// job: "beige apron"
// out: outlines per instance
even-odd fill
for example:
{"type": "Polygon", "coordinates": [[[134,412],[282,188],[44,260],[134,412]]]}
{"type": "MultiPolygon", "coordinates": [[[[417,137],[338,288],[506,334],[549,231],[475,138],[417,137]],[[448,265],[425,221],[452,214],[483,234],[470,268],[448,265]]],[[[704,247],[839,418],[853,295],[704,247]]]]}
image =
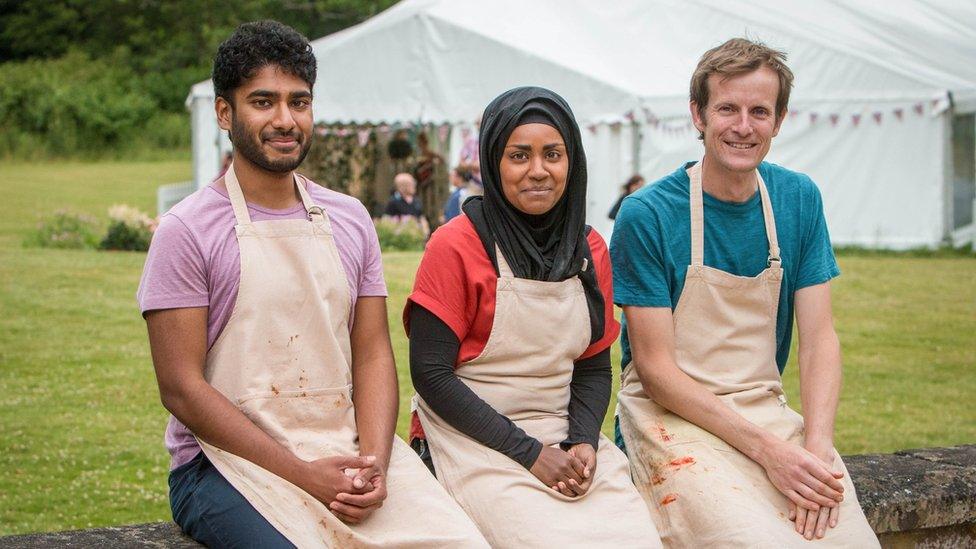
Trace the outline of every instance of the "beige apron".
{"type": "MultiPolygon", "coordinates": [[[[660,547],[660,542],[647,511],[629,477],[626,456],[601,434],[593,483],[585,495],[571,499],[546,486],[520,464],[452,428],[431,410],[427,403],[415,395],[414,402],[429,443],[438,479],[474,521],[494,548],[583,547],[591,548],[660,547]]],[[[574,362],[586,348],[590,339],[589,315],[583,288],[577,277],[556,283],[515,278],[501,251],[497,251],[499,270],[493,326],[486,346],[479,356],[455,369],[461,380],[492,407],[545,445],[556,446],[568,436],[568,407],[574,362]]]]}
{"type": "MultiPolygon", "coordinates": [[[[762,467],[719,438],[659,406],[645,395],[632,362],[624,370],[617,412],[636,483],[652,513],[666,547],[805,547],[810,543],[794,530],[794,524],[788,520],[788,500],[770,482],[762,467]]],[[[689,168],[692,254],[683,290],[673,316],[677,367],[745,418],[785,440],[803,444],[803,418],[787,406],[775,357],[777,311],[783,274],[773,213],[766,186],[756,171],[769,247],[769,266],[755,277],[737,276],[703,265],[703,212],[700,162],[689,168]]],[[[878,547],[878,543],[858,503],[849,475],[835,450],[835,464],[844,470],[844,496],[837,528],[828,528],[824,539],[813,542],[820,547],[878,547]]]]}
{"type": "MultiPolygon", "coordinates": [[[[207,357],[205,378],[237,406],[249,419],[300,458],[308,461],[336,455],[360,455],[353,403],[349,325],[351,301],[343,268],[334,242],[329,219],[321,207],[313,204],[303,184],[296,177],[296,185],[309,218],[252,223],[233,165],[225,174],[225,183],[237,220],[236,231],[240,248],[241,272],[238,296],[231,317],[207,357]]],[[[388,496],[381,508],[359,525],[347,525],[335,517],[323,504],[298,487],[248,461],[197,439],[216,468],[273,526],[298,547],[485,547],[485,542],[471,522],[431,476],[417,456],[395,436],[387,479],[388,496]]]]}

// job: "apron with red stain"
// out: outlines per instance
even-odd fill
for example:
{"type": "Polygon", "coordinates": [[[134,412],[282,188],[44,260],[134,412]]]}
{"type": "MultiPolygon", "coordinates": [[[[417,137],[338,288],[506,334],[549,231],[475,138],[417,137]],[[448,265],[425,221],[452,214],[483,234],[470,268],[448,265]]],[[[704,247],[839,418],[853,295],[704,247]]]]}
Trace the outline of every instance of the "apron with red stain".
{"type": "MultiPolygon", "coordinates": [[[[836,450],[835,465],[844,471],[844,495],[837,527],[827,529],[824,539],[808,541],[795,531],[793,522],[788,520],[788,499],[772,485],[762,467],[719,438],[652,401],[645,394],[632,362],[624,370],[617,411],[635,482],[645,500],[666,547],[810,547],[878,547],[877,540],[858,503],[855,490],[836,450]]],[[[757,171],[769,252],[769,266],[755,277],[737,276],[703,264],[704,235],[701,161],[689,168],[692,253],[685,284],[673,316],[677,367],[746,419],[785,440],[803,445],[803,417],[787,406],[776,361],[776,320],[783,273],[772,207],[765,184],[757,171]]]]}

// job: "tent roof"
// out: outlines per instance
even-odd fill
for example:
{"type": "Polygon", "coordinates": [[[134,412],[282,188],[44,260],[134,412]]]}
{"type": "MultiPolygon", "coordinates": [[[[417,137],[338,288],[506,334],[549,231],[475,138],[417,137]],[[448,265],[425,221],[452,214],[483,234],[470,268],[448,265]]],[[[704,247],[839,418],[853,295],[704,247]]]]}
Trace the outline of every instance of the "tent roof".
{"type": "MultiPolygon", "coordinates": [[[[582,122],[615,121],[643,107],[659,118],[686,117],[690,75],[702,52],[733,36],[748,36],[787,51],[796,79],[791,103],[797,107],[859,105],[944,99],[949,91],[957,102],[976,103],[976,8],[947,0],[886,4],[879,10],[866,0],[848,2],[788,0],[769,2],[754,0],[631,0],[597,4],[586,0],[492,0],[405,0],[364,23],[312,42],[318,62],[318,80],[315,86],[315,115],[319,121],[393,122],[452,122],[473,120],[490,99],[510,87],[529,84],[546,86],[565,96],[582,122]]],[[[188,99],[214,96],[210,81],[195,84],[188,99]]]]}

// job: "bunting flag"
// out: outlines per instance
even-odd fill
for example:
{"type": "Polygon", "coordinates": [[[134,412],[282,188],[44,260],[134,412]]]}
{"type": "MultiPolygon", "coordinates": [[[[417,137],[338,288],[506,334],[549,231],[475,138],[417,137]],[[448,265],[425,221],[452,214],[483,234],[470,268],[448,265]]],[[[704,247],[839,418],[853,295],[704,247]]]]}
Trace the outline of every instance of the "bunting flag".
{"type": "Polygon", "coordinates": [[[900,121],[903,119],[904,111],[902,108],[897,108],[893,110],[893,112],[897,119],[900,121]]]}
{"type": "Polygon", "coordinates": [[[816,123],[818,119],[819,115],[818,113],[814,112],[810,112],[809,114],[810,124],[812,125],[816,123]]]}
{"type": "Polygon", "coordinates": [[[917,114],[920,115],[924,114],[924,105],[921,103],[917,103],[914,105],[914,109],[917,114]]]}
{"type": "Polygon", "coordinates": [[[882,111],[877,111],[873,113],[873,117],[876,123],[879,125],[882,123],[883,115],[882,111]]]}
{"type": "Polygon", "coordinates": [[[832,127],[836,127],[840,118],[840,115],[836,113],[831,113],[829,116],[830,122],[832,127]]]}
{"type": "Polygon", "coordinates": [[[862,117],[862,115],[860,114],[853,114],[852,117],[852,123],[856,128],[859,124],[862,117]]]}
{"type": "Polygon", "coordinates": [[[634,112],[635,111],[631,110],[626,113],[625,112],[624,119],[625,117],[628,121],[633,122],[635,121],[635,117],[634,112]]]}
{"type": "Polygon", "coordinates": [[[596,125],[592,124],[591,124],[587,127],[591,134],[595,135],[597,130],[597,129],[596,125]]]}

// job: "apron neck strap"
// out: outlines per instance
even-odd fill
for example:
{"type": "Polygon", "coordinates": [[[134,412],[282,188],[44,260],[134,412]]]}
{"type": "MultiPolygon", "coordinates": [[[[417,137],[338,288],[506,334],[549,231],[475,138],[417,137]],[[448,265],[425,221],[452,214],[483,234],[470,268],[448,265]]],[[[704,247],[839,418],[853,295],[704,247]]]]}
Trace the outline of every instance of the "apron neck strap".
{"type": "MultiPolygon", "coordinates": [[[[690,182],[691,251],[691,265],[698,266],[703,266],[704,242],[704,225],[702,175],[702,168],[704,159],[687,169],[690,182]]],[[[771,266],[775,262],[778,266],[781,261],[774,216],[767,188],[761,175],[758,170],[755,171],[761,200],[765,229],[769,247],[769,253],[767,266],[771,266]]]]}
{"type": "Polygon", "coordinates": [[[496,243],[495,250],[499,273],[500,278],[513,278],[514,276],[513,271],[512,271],[499,246],[496,243]]]}
{"type": "MultiPolygon", "coordinates": [[[[228,168],[224,176],[225,184],[238,224],[250,224],[251,220],[243,193],[232,162],[228,168]]],[[[305,187],[304,182],[300,180],[297,174],[294,174],[294,181],[304,207],[308,214],[310,220],[315,221],[322,221],[326,219],[324,212],[322,208],[314,204],[305,187]]]]}

